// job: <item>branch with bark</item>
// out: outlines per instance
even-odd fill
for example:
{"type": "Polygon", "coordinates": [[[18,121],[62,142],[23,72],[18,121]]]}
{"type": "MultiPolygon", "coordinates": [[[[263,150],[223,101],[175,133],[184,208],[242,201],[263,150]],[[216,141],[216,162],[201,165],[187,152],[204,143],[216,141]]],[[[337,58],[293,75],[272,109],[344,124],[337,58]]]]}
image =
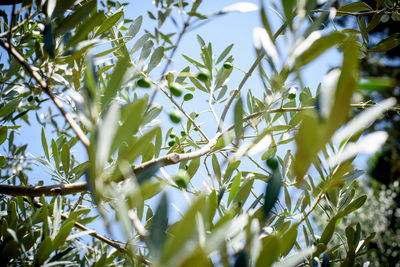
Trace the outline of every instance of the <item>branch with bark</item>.
{"type": "MultiPolygon", "coordinates": [[[[86,182],[79,182],[81,183],[52,185],[46,186],[28,186],[0,185],[0,194],[15,196],[29,196],[34,197],[43,195],[50,196],[74,194],[87,191],[86,182]]],[[[235,125],[231,125],[222,132],[218,132],[205,146],[198,150],[191,152],[179,154],[180,153],[172,153],[147,161],[132,168],[135,175],[138,175],[149,168],[156,165],[163,167],[176,164],[180,162],[194,159],[211,152],[223,134],[233,129],[235,125]]],[[[293,112],[299,112],[301,111],[315,109],[315,106],[307,106],[309,107],[287,108],[279,108],[256,112],[243,118],[244,122],[261,116],[268,113],[293,112]]],[[[375,104],[351,104],[350,107],[358,109],[363,109],[375,106],[375,104]]],[[[388,111],[400,112],[400,107],[393,107],[388,109],[388,111]]],[[[121,181],[125,178],[121,176],[115,181],[117,182],[121,181]]]]}
{"type": "Polygon", "coordinates": [[[56,98],[50,89],[48,85],[42,78],[39,73],[32,69],[28,62],[24,58],[16,49],[7,43],[0,40],[0,45],[6,49],[25,69],[37,82],[43,90],[50,98],[59,110],[70,126],[77,136],[79,138],[86,148],[88,148],[90,144],[89,140],[83,131],[79,126],[73,119],[71,115],[65,110],[60,100],[56,98]]]}

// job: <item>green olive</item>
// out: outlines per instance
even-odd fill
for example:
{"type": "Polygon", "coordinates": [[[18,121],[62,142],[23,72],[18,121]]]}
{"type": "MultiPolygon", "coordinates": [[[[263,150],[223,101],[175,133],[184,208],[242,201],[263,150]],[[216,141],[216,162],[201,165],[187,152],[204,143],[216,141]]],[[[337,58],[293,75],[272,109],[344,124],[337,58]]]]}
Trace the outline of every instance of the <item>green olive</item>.
{"type": "Polygon", "coordinates": [[[278,160],[272,157],[271,157],[267,159],[266,162],[267,166],[272,170],[276,170],[278,167],[278,160]]]}
{"type": "Polygon", "coordinates": [[[170,120],[175,123],[179,123],[181,120],[181,115],[176,111],[172,112],[169,115],[170,120]]]}
{"type": "Polygon", "coordinates": [[[187,101],[191,100],[192,98],[193,100],[193,94],[191,93],[186,93],[184,96],[184,100],[187,101]]]}
{"type": "Polygon", "coordinates": [[[137,83],[137,86],[144,88],[150,88],[151,86],[151,81],[147,78],[139,78],[141,79],[137,80],[136,85],[137,83]]]}
{"type": "Polygon", "coordinates": [[[171,94],[177,97],[180,97],[182,94],[182,89],[181,85],[174,83],[169,86],[169,91],[170,89],[171,94]]]}
{"type": "Polygon", "coordinates": [[[186,132],[185,131],[181,131],[180,133],[182,137],[186,136],[186,132]]]}
{"type": "Polygon", "coordinates": [[[190,180],[190,177],[186,171],[182,169],[179,169],[174,178],[175,182],[179,187],[186,188],[190,180]]]}
{"type": "Polygon", "coordinates": [[[210,79],[211,77],[211,73],[206,69],[202,69],[197,75],[197,77],[199,80],[204,82],[210,79]]]}
{"type": "Polygon", "coordinates": [[[292,100],[296,98],[296,94],[292,93],[288,95],[288,98],[292,100]]]}
{"type": "Polygon", "coordinates": [[[223,65],[224,68],[227,69],[231,69],[233,66],[231,62],[225,62],[223,65]]]}
{"type": "Polygon", "coordinates": [[[170,147],[174,146],[176,142],[174,141],[176,140],[170,140],[168,143],[168,144],[170,147]]]}

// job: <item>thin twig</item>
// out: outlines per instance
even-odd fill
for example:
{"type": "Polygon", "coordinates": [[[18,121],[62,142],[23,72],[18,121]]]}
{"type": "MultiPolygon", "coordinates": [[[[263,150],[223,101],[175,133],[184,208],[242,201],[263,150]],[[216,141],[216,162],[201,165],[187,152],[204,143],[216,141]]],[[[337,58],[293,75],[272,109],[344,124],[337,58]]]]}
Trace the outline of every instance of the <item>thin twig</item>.
{"type": "Polygon", "coordinates": [[[305,214],[299,222],[298,224],[301,224],[311,213],[317,206],[319,202],[322,198],[325,195],[322,193],[320,193],[308,212],[305,214]]]}
{"type": "MultiPolygon", "coordinates": [[[[384,11],[384,10],[365,11],[359,12],[355,12],[341,11],[337,10],[336,13],[336,14],[343,15],[350,15],[354,16],[365,15],[369,15],[377,13],[384,11]]],[[[320,13],[331,12],[330,10],[316,9],[315,9],[310,12],[316,13],[320,13]]],[[[390,12],[386,12],[389,13],[390,15],[390,12]]]]}
{"type": "Polygon", "coordinates": [[[208,143],[209,139],[207,136],[197,124],[190,116],[190,115],[185,112],[181,106],[176,102],[172,96],[168,94],[164,88],[159,83],[153,82],[169,99],[179,110],[181,112],[185,115],[185,116],[193,125],[205,139],[208,143]]]}
{"type": "MultiPolygon", "coordinates": [[[[178,47],[189,25],[190,18],[190,15],[184,24],[184,25],[173,48],[172,48],[168,61],[163,70],[161,73],[161,76],[160,81],[163,79],[172,61],[172,59],[177,50],[178,47]]],[[[158,90],[154,90],[154,91],[150,99],[150,101],[147,107],[147,111],[150,108],[155,99],[158,90]]]]}
{"type": "Polygon", "coordinates": [[[239,85],[233,92],[231,96],[225,105],[221,115],[220,122],[218,126],[218,131],[219,133],[222,129],[223,124],[228,111],[234,99],[240,91],[246,82],[260,62],[264,55],[259,55],[254,62],[247,73],[245,75],[241,81],[239,85]]]}
{"type": "Polygon", "coordinates": [[[18,28],[22,26],[33,17],[38,14],[37,13],[37,12],[34,13],[30,15],[25,19],[18,24],[11,28],[9,29],[11,30],[0,33],[0,38],[7,37],[5,36],[9,35],[9,33],[10,31],[15,32],[18,28]]]}
{"type": "Polygon", "coordinates": [[[89,140],[82,130],[78,125],[73,119],[71,115],[63,108],[61,101],[56,98],[48,86],[48,85],[35,70],[34,71],[26,60],[23,57],[15,48],[4,42],[0,39],[0,45],[2,46],[14,56],[14,57],[26,70],[38,83],[43,90],[50,98],[57,107],[78,137],[87,149],[90,144],[89,140]]]}
{"type": "Polygon", "coordinates": [[[77,200],[69,211],[69,215],[70,214],[76,209],[83,199],[86,193],[87,192],[82,192],[79,197],[78,200],[77,200]]]}

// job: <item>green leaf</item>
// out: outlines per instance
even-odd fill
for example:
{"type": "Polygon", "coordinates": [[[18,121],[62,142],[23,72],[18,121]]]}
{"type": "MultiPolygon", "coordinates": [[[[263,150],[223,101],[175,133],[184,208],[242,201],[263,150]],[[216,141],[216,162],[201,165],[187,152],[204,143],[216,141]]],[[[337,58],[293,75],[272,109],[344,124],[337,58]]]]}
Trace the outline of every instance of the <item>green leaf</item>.
{"type": "MultiPolygon", "coordinates": [[[[218,89],[223,85],[230,75],[232,73],[233,69],[234,68],[225,69],[227,68],[224,67],[220,68],[215,78],[215,88],[218,89]]],[[[229,58],[226,64],[231,62],[228,61],[233,59],[231,58],[229,58]]]]}
{"type": "Polygon", "coordinates": [[[236,140],[237,143],[239,143],[239,141],[243,134],[243,107],[242,100],[243,99],[239,98],[234,107],[234,128],[236,140]]]}
{"type": "MultiPolygon", "coordinates": [[[[48,161],[50,158],[49,153],[48,146],[45,133],[44,130],[44,128],[42,128],[41,135],[41,139],[42,145],[45,155],[48,161]]],[[[1,141],[0,144],[2,143],[1,141]]]]}
{"type": "Polygon", "coordinates": [[[212,164],[213,170],[218,181],[222,180],[221,179],[221,169],[217,158],[215,154],[212,154],[212,164]]]}
{"type": "MultiPolygon", "coordinates": [[[[338,220],[338,216],[333,216],[326,226],[318,242],[320,243],[327,244],[330,240],[331,239],[335,229],[337,220],[338,220]]],[[[317,252],[321,253],[322,251],[317,250],[317,252]]]]}
{"type": "Polygon", "coordinates": [[[201,46],[205,46],[206,45],[205,42],[200,35],[197,35],[197,39],[200,45],[201,46]]]}
{"type": "Polygon", "coordinates": [[[189,164],[187,171],[187,172],[191,179],[194,176],[198,169],[200,165],[200,157],[193,159],[189,164]]]}
{"type": "Polygon", "coordinates": [[[50,236],[47,236],[41,243],[35,255],[35,265],[37,265],[38,266],[43,264],[48,258],[53,251],[53,245],[50,236]]]}
{"type": "Polygon", "coordinates": [[[153,218],[152,217],[150,232],[148,239],[148,243],[150,252],[155,262],[159,262],[161,258],[163,252],[164,242],[166,235],[166,231],[168,227],[168,200],[166,194],[164,193],[161,198],[155,214],[153,218]]]}
{"type": "Polygon", "coordinates": [[[265,236],[262,240],[262,248],[258,258],[255,266],[258,267],[272,266],[272,265],[278,258],[280,254],[281,249],[280,248],[281,243],[277,237],[273,235],[265,236]]]}
{"type": "Polygon", "coordinates": [[[112,152],[112,145],[115,139],[115,135],[118,128],[118,123],[120,116],[119,104],[117,102],[113,102],[102,120],[98,123],[97,137],[96,162],[96,166],[99,172],[103,171],[104,166],[106,163],[109,157],[112,152]]]}
{"type": "Polygon", "coordinates": [[[264,213],[266,218],[268,217],[270,212],[278,199],[282,185],[282,180],[281,175],[278,168],[274,169],[276,170],[272,170],[272,174],[266,188],[265,195],[265,201],[263,207],[264,213]]]}
{"type": "Polygon", "coordinates": [[[55,42],[54,38],[53,27],[51,23],[46,23],[43,33],[44,48],[45,48],[50,57],[50,58],[54,59],[55,55],[55,42]]]}
{"type": "Polygon", "coordinates": [[[230,44],[229,46],[224,49],[224,50],[218,58],[216,62],[216,64],[220,63],[229,53],[231,50],[234,44],[230,44]]]}
{"type": "Polygon", "coordinates": [[[59,151],[58,147],[54,139],[52,139],[52,151],[53,159],[56,165],[57,170],[59,170],[60,166],[59,151]]]}
{"type": "Polygon", "coordinates": [[[160,151],[162,143],[162,133],[161,129],[158,128],[156,135],[155,142],[154,156],[157,157],[159,156],[160,151]]]}
{"type": "Polygon", "coordinates": [[[182,55],[183,57],[191,63],[200,68],[205,68],[205,65],[204,65],[197,61],[183,54],[182,55]]]}
{"type": "Polygon", "coordinates": [[[241,162],[240,160],[236,160],[238,161],[230,162],[228,165],[228,166],[225,171],[223,178],[223,183],[225,183],[229,181],[231,177],[234,170],[238,168],[241,162]]]}
{"type": "Polygon", "coordinates": [[[374,29],[374,28],[380,24],[382,15],[385,13],[383,12],[378,12],[380,13],[375,13],[369,23],[367,27],[366,31],[369,32],[374,29]]]}
{"type": "Polygon", "coordinates": [[[170,228],[168,232],[169,234],[164,246],[162,259],[160,265],[165,266],[168,261],[173,258],[178,256],[180,252],[185,246],[190,238],[192,237],[193,233],[196,228],[196,213],[204,213],[206,206],[206,199],[204,195],[200,195],[195,201],[187,210],[182,219],[177,222],[172,226],[170,228]]]}
{"type": "Polygon", "coordinates": [[[4,117],[14,112],[17,108],[21,100],[20,98],[15,98],[8,102],[0,108],[0,117],[4,117]]]}
{"type": "Polygon", "coordinates": [[[375,47],[369,50],[371,52],[386,52],[396,47],[400,44],[400,33],[397,33],[393,34],[380,41],[375,47]]]}
{"type": "Polygon", "coordinates": [[[6,126],[1,126],[0,129],[0,145],[4,143],[4,142],[7,138],[8,134],[8,127],[6,126]]]}
{"type": "Polygon", "coordinates": [[[73,221],[67,221],[69,222],[65,222],[61,227],[59,231],[55,237],[53,241],[53,249],[56,250],[60,248],[64,243],[69,235],[75,224],[75,222],[73,221]]]}
{"type": "MultiPolygon", "coordinates": [[[[354,12],[372,11],[374,10],[369,6],[369,5],[364,2],[353,2],[339,7],[338,11],[349,12],[353,13],[354,12]]],[[[337,16],[342,16],[339,14],[337,14],[337,16]]]]}
{"type": "Polygon", "coordinates": [[[143,18],[144,17],[140,16],[134,20],[130,26],[125,36],[125,37],[129,37],[129,39],[130,39],[134,38],[139,31],[142,24],[143,18]]]}
{"type": "Polygon", "coordinates": [[[298,232],[297,227],[298,229],[298,224],[296,223],[287,231],[282,235],[280,239],[281,241],[281,256],[286,256],[292,249],[296,241],[297,236],[298,232]]]}
{"type": "Polygon", "coordinates": [[[294,169],[296,176],[296,181],[299,182],[303,180],[304,176],[309,168],[320,147],[319,142],[320,137],[319,130],[318,120],[316,114],[313,112],[305,112],[301,115],[303,119],[298,132],[296,136],[296,142],[297,148],[295,156],[294,165],[294,169]]]}
{"type": "Polygon", "coordinates": [[[151,35],[148,33],[145,34],[138,39],[133,46],[130,52],[130,54],[132,54],[139,50],[140,50],[150,37],[151,35]]]}
{"type": "Polygon", "coordinates": [[[199,89],[204,92],[208,92],[208,90],[196,79],[192,77],[189,77],[190,81],[199,89]]]}
{"type": "Polygon", "coordinates": [[[54,18],[64,14],[68,9],[74,6],[74,4],[75,0],[65,0],[61,1],[54,1],[57,2],[51,15],[52,18],[54,18]]]}
{"type": "Polygon", "coordinates": [[[123,83],[123,78],[130,63],[130,61],[129,57],[120,57],[108,82],[107,87],[105,90],[102,102],[103,107],[107,106],[108,104],[116,95],[123,83]]]}
{"type": "Polygon", "coordinates": [[[242,174],[240,171],[234,178],[230,188],[230,192],[229,193],[227,206],[229,206],[232,200],[233,200],[237,193],[240,186],[242,175],[242,174]]]}
{"type": "Polygon", "coordinates": [[[177,76],[175,80],[175,83],[182,84],[188,76],[190,71],[190,67],[188,66],[184,68],[177,76]]]}
{"type": "Polygon", "coordinates": [[[66,46],[67,47],[73,46],[74,45],[84,40],[88,40],[89,36],[89,33],[93,31],[95,27],[99,26],[106,19],[105,15],[103,11],[99,11],[99,12],[93,15],[84,21],[77,29],[77,30],[74,35],[68,42],[66,46]]]}
{"type": "MultiPolygon", "coordinates": [[[[118,161],[122,161],[133,162],[142,152],[146,147],[148,144],[154,137],[156,133],[158,128],[157,127],[152,129],[136,140],[130,140],[124,148],[120,148],[119,154],[118,161]]],[[[113,176],[113,178],[120,177],[118,172],[118,176],[113,176]]]]}
{"type": "Polygon", "coordinates": [[[285,16],[287,20],[287,24],[291,26],[292,26],[292,20],[295,15],[295,12],[293,12],[293,8],[295,8],[296,2],[295,0],[285,0],[287,1],[282,1],[282,4],[285,16]]]}
{"type": "Polygon", "coordinates": [[[211,227],[213,220],[214,217],[219,204],[218,199],[217,193],[216,190],[214,190],[209,194],[208,199],[208,204],[209,208],[208,213],[208,222],[211,227]]]}
{"type": "MultiPolygon", "coordinates": [[[[314,41],[310,44],[308,44],[307,49],[299,54],[296,58],[296,66],[298,67],[303,66],[313,61],[328,49],[337,44],[340,44],[345,39],[346,35],[342,33],[338,32],[333,32],[333,33],[320,37],[313,41],[309,36],[304,42],[309,42],[314,41]]],[[[305,45],[305,43],[302,44],[305,45]]]]}
{"type": "Polygon", "coordinates": [[[334,102],[328,119],[327,120],[326,130],[322,142],[326,142],[330,139],[332,135],[343,123],[347,118],[353,92],[356,88],[358,79],[359,71],[359,61],[356,56],[359,52],[359,48],[357,44],[356,37],[352,36],[347,39],[344,43],[343,63],[340,76],[338,81],[337,86],[334,97],[334,102]]]}
{"type": "Polygon", "coordinates": [[[123,11],[118,11],[120,12],[117,12],[105,20],[101,25],[96,32],[95,36],[98,36],[109,31],[120,19],[123,15],[123,11]]]}
{"type": "Polygon", "coordinates": [[[150,122],[154,119],[160,114],[163,109],[163,106],[155,105],[144,115],[143,122],[143,124],[146,124],[150,122]]]}
{"type": "Polygon", "coordinates": [[[148,65],[147,72],[151,72],[161,61],[164,55],[164,47],[160,46],[161,47],[156,48],[153,53],[150,59],[150,61],[148,65]]]}
{"type": "Polygon", "coordinates": [[[128,141],[132,135],[135,135],[138,130],[143,118],[143,114],[145,110],[147,105],[148,97],[143,98],[138,100],[130,104],[126,105],[123,109],[121,113],[121,117],[122,125],[117,129],[111,148],[111,153],[113,153],[119,148],[121,144],[128,141]]]}
{"type": "Polygon", "coordinates": [[[69,173],[70,163],[70,149],[67,143],[64,143],[63,148],[61,152],[61,160],[64,172],[65,172],[65,177],[67,178],[69,173]]]}
{"type": "Polygon", "coordinates": [[[389,89],[394,87],[395,82],[392,78],[384,77],[370,77],[368,78],[362,79],[359,83],[357,88],[358,90],[369,91],[373,91],[382,92],[389,89]]]}
{"type": "Polygon", "coordinates": [[[151,40],[149,40],[145,42],[143,46],[140,54],[139,61],[138,65],[139,65],[145,61],[147,59],[151,52],[152,46],[153,48],[154,42],[151,40]]]}
{"type": "Polygon", "coordinates": [[[244,204],[248,198],[254,182],[254,177],[247,177],[243,184],[242,185],[239,189],[236,195],[232,201],[235,203],[238,203],[240,207],[243,207],[244,204]]]}
{"type": "Polygon", "coordinates": [[[55,36],[61,34],[63,34],[71,30],[76,27],[79,23],[89,16],[89,15],[96,6],[98,2],[94,0],[90,0],[85,4],[76,8],[78,9],[71,15],[67,17],[56,27],[55,32],[55,36]]]}
{"type": "Polygon", "coordinates": [[[368,196],[364,195],[354,200],[341,211],[339,212],[337,216],[339,217],[343,217],[347,215],[360,208],[365,202],[368,196]]]}

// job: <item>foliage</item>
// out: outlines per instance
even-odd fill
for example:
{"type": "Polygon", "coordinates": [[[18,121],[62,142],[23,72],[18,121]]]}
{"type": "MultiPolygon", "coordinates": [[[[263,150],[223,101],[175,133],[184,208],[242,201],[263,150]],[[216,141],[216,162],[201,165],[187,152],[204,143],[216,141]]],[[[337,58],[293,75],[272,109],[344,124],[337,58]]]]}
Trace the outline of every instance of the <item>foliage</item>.
{"type": "Polygon", "coordinates": [[[13,7],[12,15],[2,12],[0,43],[9,58],[1,71],[0,141],[5,152],[1,157],[1,256],[4,264],[17,265],[148,265],[161,266],[224,265],[285,266],[339,263],[345,267],[363,262],[367,244],[374,236],[363,224],[349,225],[341,232],[342,223],[367,201],[367,195],[356,195],[357,179],[364,173],[351,163],[359,153],[375,153],[388,137],[385,131],[377,131],[363,136],[363,131],[389,109],[398,111],[392,97],[375,104],[354,102],[353,97],[366,85],[377,86],[360,80],[359,62],[365,55],[391,49],[400,43],[398,34],[385,39],[374,47],[368,47],[368,25],[360,18],[360,29],[319,29],[324,19],[342,16],[360,16],[364,13],[396,13],[397,9],[374,10],[363,2],[357,2],[331,9],[328,2],[322,9],[315,9],[317,1],[282,1],[272,6],[284,21],[276,30],[270,23],[269,6],[244,2],[236,3],[210,14],[201,12],[202,1],[153,1],[158,11],[145,14],[155,22],[155,28],[142,25],[143,16],[128,20],[124,11],[125,4],[111,1],[97,3],[93,1],[25,1],[13,7]],[[199,55],[181,54],[189,63],[179,72],[173,71],[170,64],[185,34],[214,18],[235,11],[258,12],[262,26],[254,29],[254,44],[257,55],[253,65],[242,75],[239,63],[234,62],[231,43],[222,51],[215,52],[211,43],[198,36],[199,55]],[[328,73],[318,88],[307,88],[300,72],[329,49],[341,51],[342,64],[328,73]],[[30,159],[26,144],[21,145],[13,140],[17,131],[26,135],[34,114],[40,126],[43,155],[30,159]],[[116,221],[124,234],[124,241],[114,240],[86,227],[91,221],[102,222],[110,234],[116,221]],[[261,95],[243,88],[256,69],[263,88],[261,95]],[[311,216],[319,205],[323,205],[328,219],[322,222],[320,237],[311,216]],[[39,163],[44,166],[49,174],[43,186],[30,176],[39,163]],[[188,207],[182,213],[183,205],[173,212],[169,199],[172,193],[186,198],[188,207]],[[168,18],[179,28],[177,34],[163,32],[163,25],[168,18]],[[192,102],[205,100],[209,109],[201,113],[192,102]],[[231,75],[243,76],[238,84],[232,85],[227,81],[231,75]],[[277,46],[279,37],[285,47],[277,46]],[[355,116],[354,109],[363,110],[355,116]],[[342,242],[334,242],[337,235],[342,242]]]}
{"type": "MultiPolygon", "coordinates": [[[[356,194],[368,193],[367,203],[356,212],[346,218],[348,224],[359,222],[367,229],[374,229],[377,237],[369,243],[368,248],[375,250],[373,254],[368,254],[367,257],[373,266],[384,265],[389,266],[396,265],[400,259],[400,252],[396,241],[399,229],[398,210],[400,197],[398,187],[400,171],[399,164],[399,112],[387,112],[383,118],[369,127],[365,132],[370,132],[383,129],[388,132],[389,137],[383,147],[368,160],[368,167],[366,179],[356,191],[356,194]],[[368,214],[367,218],[362,214],[368,214]]],[[[399,102],[399,57],[400,45],[380,53],[367,53],[360,63],[361,75],[364,81],[360,91],[363,101],[378,102],[385,98],[393,97],[399,102]]],[[[347,16],[334,21],[337,25],[349,28],[357,22],[365,21],[368,26],[366,30],[370,48],[377,46],[380,41],[398,33],[399,16],[398,7],[400,1],[384,1],[364,0],[363,2],[375,10],[381,10],[377,13],[372,13],[355,16],[347,16]]],[[[325,216],[316,214],[314,218],[318,222],[325,216]]],[[[336,1],[341,5],[351,2],[349,1],[336,1]]],[[[362,23],[358,23],[359,31],[362,27],[362,23]]]]}

